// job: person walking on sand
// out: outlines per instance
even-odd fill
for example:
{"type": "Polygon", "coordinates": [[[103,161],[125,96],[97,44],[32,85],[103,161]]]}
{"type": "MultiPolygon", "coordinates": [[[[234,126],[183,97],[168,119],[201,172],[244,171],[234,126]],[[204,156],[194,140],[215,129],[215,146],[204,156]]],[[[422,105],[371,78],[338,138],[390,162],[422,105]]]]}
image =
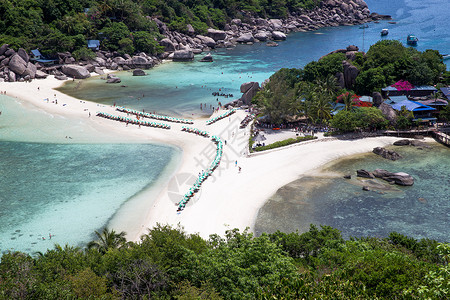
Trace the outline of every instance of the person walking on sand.
{"type": "Polygon", "coordinates": [[[235,162],[235,166],[237,166],[237,159],[235,162]]]}
{"type": "Polygon", "coordinates": [[[238,170],[238,172],[241,173],[241,167],[239,165],[238,170]]]}

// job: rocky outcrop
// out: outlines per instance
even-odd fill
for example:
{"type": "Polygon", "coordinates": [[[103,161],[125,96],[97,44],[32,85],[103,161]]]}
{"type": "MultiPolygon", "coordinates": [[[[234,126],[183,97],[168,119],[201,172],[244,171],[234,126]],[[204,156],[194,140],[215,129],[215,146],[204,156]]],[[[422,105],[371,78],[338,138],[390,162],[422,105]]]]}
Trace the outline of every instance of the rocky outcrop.
{"type": "Polygon", "coordinates": [[[379,178],[387,181],[390,183],[394,183],[400,185],[406,186],[410,186],[414,184],[414,179],[411,175],[402,172],[394,173],[385,170],[379,169],[377,169],[372,172],[366,170],[360,169],[362,170],[357,170],[357,176],[360,177],[372,179],[375,178],[379,178]]]}
{"type": "Polygon", "coordinates": [[[352,89],[357,77],[359,73],[359,71],[357,67],[351,64],[348,61],[344,61],[343,64],[344,85],[346,89],[352,89]]]}
{"type": "Polygon", "coordinates": [[[383,103],[383,100],[382,95],[378,92],[373,92],[372,96],[373,100],[373,106],[378,107],[383,103]]]}
{"type": "Polygon", "coordinates": [[[395,141],[393,144],[393,145],[398,146],[405,146],[410,145],[411,141],[410,143],[410,140],[406,139],[402,139],[402,140],[395,141]]]}
{"type": "Polygon", "coordinates": [[[225,40],[227,36],[227,33],[225,31],[213,29],[211,27],[208,31],[207,35],[215,41],[217,42],[217,41],[221,40],[225,40]]]}
{"type": "Polygon", "coordinates": [[[240,35],[236,40],[236,42],[243,43],[253,43],[255,41],[252,33],[251,32],[247,32],[240,35]]]}
{"type": "Polygon", "coordinates": [[[106,83],[121,83],[121,79],[117,76],[113,74],[108,74],[107,77],[107,79],[106,83]]]}
{"type": "Polygon", "coordinates": [[[133,76],[146,76],[147,74],[141,69],[137,69],[133,70],[133,76]]]}
{"type": "Polygon", "coordinates": [[[272,34],[272,38],[277,41],[285,40],[286,39],[286,35],[283,33],[279,31],[273,31],[272,34]]]}
{"type": "Polygon", "coordinates": [[[402,158],[402,156],[396,152],[391,150],[386,149],[381,147],[375,147],[372,152],[375,154],[382,156],[384,158],[389,159],[394,161],[402,158]]]}
{"type": "Polygon", "coordinates": [[[254,39],[255,38],[260,41],[267,41],[270,37],[271,36],[270,32],[263,31],[259,31],[254,35],[254,39]]]}
{"type": "Polygon", "coordinates": [[[63,65],[61,68],[62,74],[63,72],[66,76],[77,79],[84,79],[90,77],[90,73],[85,67],[77,65],[63,65]]]}
{"type": "Polygon", "coordinates": [[[257,82],[248,82],[243,84],[242,84],[240,88],[241,93],[243,93],[242,97],[240,99],[244,105],[248,105],[252,103],[251,102],[252,99],[260,89],[259,83],[257,82]]]}
{"type": "Polygon", "coordinates": [[[379,108],[384,116],[385,116],[388,121],[389,119],[390,124],[393,125],[395,124],[397,119],[397,115],[394,109],[389,105],[385,103],[381,103],[381,104],[379,107],[379,108]]]}
{"type": "Polygon", "coordinates": [[[209,52],[207,55],[200,60],[200,62],[213,62],[213,58],[211,54],[209,52]]]}
{"type": "Polygon", "coordinates": [[[372,172],[375,177],[385,180],[389,182],[392,182],[399,185],[406,186],[412,186],[414,183],[414,178],[410,175],[406,173],[402,172],[393,173],[385,170],[379,169],[377,169],[372,172]]]}
{"type": "Polygon", "coordinates": [[[13,56],[12,56],[10,60],[8,65],[9,69],[15,73],[20,76],[20,75],[24,74],[27,68],[27,64],[20,55],[16,54],[13,56]]]}
{"type": "Polygon", "coordinates": [[[173,61],[189,61],[194,59],[194,55],[192,51],[193,50],[178,50],[174,52],[173,57],[173,61]]]}
{"type": "Polygon", "coordinates": [[[372,174],[373,173],[366,170],[362,169],[359,170],[357,170],[357,176],[359,177],[368,178],[372,179],[376,177],[372,174]]]}
{"type": "Polygon", "coordinates": [[[200,40],[202,44],[206,45],[207,47],[214,48],[216,44],[215,40],[213,38],[206,36],[201,35],[197,35],[196,38],[200,40]]]}

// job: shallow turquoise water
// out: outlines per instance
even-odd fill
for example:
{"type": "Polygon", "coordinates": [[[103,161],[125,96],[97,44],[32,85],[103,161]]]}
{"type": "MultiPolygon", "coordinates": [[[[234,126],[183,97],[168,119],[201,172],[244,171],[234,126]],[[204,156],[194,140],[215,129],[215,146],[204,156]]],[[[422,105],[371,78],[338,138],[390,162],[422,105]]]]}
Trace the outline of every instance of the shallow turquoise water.
{"type": "Polygon", "coordinates": [[[446,147],[436,143],[431,150],[422,150],[412,147],[392,148],[405,158],[394,162],[373,154],[367,154],[341,160],[330,165],[324,169],[325,173],[331,173],[335,176],[305,177],[291,183],[280,189],[260,210],[255,227],[257,233],[280,231],[291,232],[297,230],[304,232],[309,229],[309,224],[327,225],[340,229],[346,238],[353,236],[357,237],[366,236],[385,237],[391,232],[395,231],[416,238],[431,238],[442,242],[450,240],[448,225],[450,218],[450,150],[446,147]],[[355,174],[357,169],[373,170],[377,168],[385,169],[394,172],[405,172],[414,176],[415,182],[412,187],[391,186],[380,180],[374,180],[380,187],[368,192],[362,190],[362,186],[371,183],[364,179],[356,179],[355,174]],[[352,174],[354,179],[348,180],[343,178],[343,174],[352,174]]]}
{"type": "Polygon", "coordinates": [[[140,141],[129,141],[117,136],[112,132],[99,132],[86,120],[74,119],[51,115],[10,97],[0,96],[0,179],[0,250],[5,251],[13,249],[29,252],[44,251],[55,243],[77,245],[83,245],[94,238],[92,234],[107,224],[121,206],[131,198],[145,189],[154,188],[157,179],[172,172],[181,152],[178,148],[153,144],[136,144],[140,141]],[[49,240],[49,233],[54,236],[49,240]],[[126,142],[131,144],[120,144],[126,142]]]}
{"type": "Polygon", "coordinates": [[[77,245],[82,246],[94,237],[93,232],[104,226],[125,201],[140,191],[148,187],[165,171],[165,167],[175,153],[175,149],[165,146],[134,144],[54,144],[11,142],[0,142],[0,190],[0,249],[4,251],[12,249],[29,252],[40,251],[53,247],[53,243],[77,245]],[[51,233],[52,239],[48,239],[51,233]]]}

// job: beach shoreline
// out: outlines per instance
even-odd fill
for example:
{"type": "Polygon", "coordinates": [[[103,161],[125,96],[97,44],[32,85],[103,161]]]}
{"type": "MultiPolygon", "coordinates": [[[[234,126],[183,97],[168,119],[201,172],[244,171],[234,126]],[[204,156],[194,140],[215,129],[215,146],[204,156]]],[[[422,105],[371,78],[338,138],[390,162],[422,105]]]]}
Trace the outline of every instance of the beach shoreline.
{"type": "MultiPolygon", "coordinates": [[[[157,183],[158,187],[149,194],[143,195],[154,199],[139,201],[139,207],[133,207],[133,201],[124,204],[110,222],[115,230],[126,231],[128,240],[136,241],[151,228],[158,224],[181,225],[189,233],[198,233],[205,238],[214,233],[221,235],[228,229],[238,228],[242,230],[248,227],[253,230],[259,210],[269,198],[281,187],[316,169],[333,160],[352,155],[371,151],[375,147],[388,145],[399,138],[393,137],[380,137],[357,140],[337,140],[333,138],[307,143],[302,143],[273,152],[248,157],[248,147],[249,128],[239,129],[240,122],[247,114],[240,109],[230,117],[207,126],[204,119],[196,119],[191,127],[207,131],[227,141],[219,168],[204,183],[196,198],[191,201],[182,212],[177,212],[175,203],[178,196],[182,197],[187,186],[181,184],[179,179],[183,177],[195,177],[198,173],[207,168],[213,159],[215,146],[210,139],[181,131],[182,124],[169,123],[173,127],[169,130],[154,128],[140,128],[135,125],[129,125],[95,116],[97,111],[113,114],[118,114],[113,106],[107,106],[71,97],[54,90],[64,83],[51,77],[43,80],[35,80],[30,83],[4,83],[0,85],[0,90],[5,91],[7,96],[15,97],[50,114],[71,118],[88,120],[89,124],[99,132],[116,136],[116,142],[135,143],[159,143],[179,147],[183,151],[177,167],[157,183]],[[125,221],[133,210],[139,210],[141,216],[131,222],[125,221]],[[50,98],[48,102],[42,99],[50,98]]],[[[224,113],[220,111],[214,115],[224,113]]]]}

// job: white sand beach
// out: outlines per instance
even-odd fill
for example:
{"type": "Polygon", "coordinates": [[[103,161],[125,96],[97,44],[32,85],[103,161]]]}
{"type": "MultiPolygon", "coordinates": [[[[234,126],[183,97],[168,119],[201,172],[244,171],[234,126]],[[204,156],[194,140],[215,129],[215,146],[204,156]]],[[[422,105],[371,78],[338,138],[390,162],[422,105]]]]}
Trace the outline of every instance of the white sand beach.
{"type": "MultiPolygon", "coordinates": [[[[43,80],[35,80],[30,83],[0,83],[0,91],[6,91],[7,96],[16,97],[26,104],[54,115],[86,120],[87,124],[98,132],[109,136],[114,135],[116,142],[145,143],[151,142],[169,144],[181,148],[183,152],[181,162],[176,171],[159,180],[157,189],[139,195],[140,199],[126,203],[111,221],[110,228],[127,231],[129,240],[136,240],[149,229],[158,223],[174,225],[181,224],[188,233],[198,233],[205,238],[214,233],[223,234],[227,229],[253,227],[259,210],[268,198],[281,187],[333,160],[350,155],[371,151],[374,147],[392,144],[398,138],[392,137],[367,138],[352,141],[329,138],[297,144],[273,151],[249,156],[246,150],[249,136],[249,126],[245,129],[239,129],[239,123],[246,115],[245,111],[239,110],[234,114],[211,125],[206,125],[206,119],[196,119],[191,127],[207,131],[227,141],[219,168],[204,182],[200,191],[189,203],[182,212],[178,212],[175,204],[189,188],[184,182],[186,178],[194,177],[209,166],[215,155],[215,146],[210,139],[181,131],[183,124],[163,122],[173,126],[170,130],[129,125],[95,116],[98,111],[118,115],[113,107],[73,98],[54,90],[63,83],[50,76],[43,80]]],[[[225,113],[219,110],[215,115],[225,113]]]]}

